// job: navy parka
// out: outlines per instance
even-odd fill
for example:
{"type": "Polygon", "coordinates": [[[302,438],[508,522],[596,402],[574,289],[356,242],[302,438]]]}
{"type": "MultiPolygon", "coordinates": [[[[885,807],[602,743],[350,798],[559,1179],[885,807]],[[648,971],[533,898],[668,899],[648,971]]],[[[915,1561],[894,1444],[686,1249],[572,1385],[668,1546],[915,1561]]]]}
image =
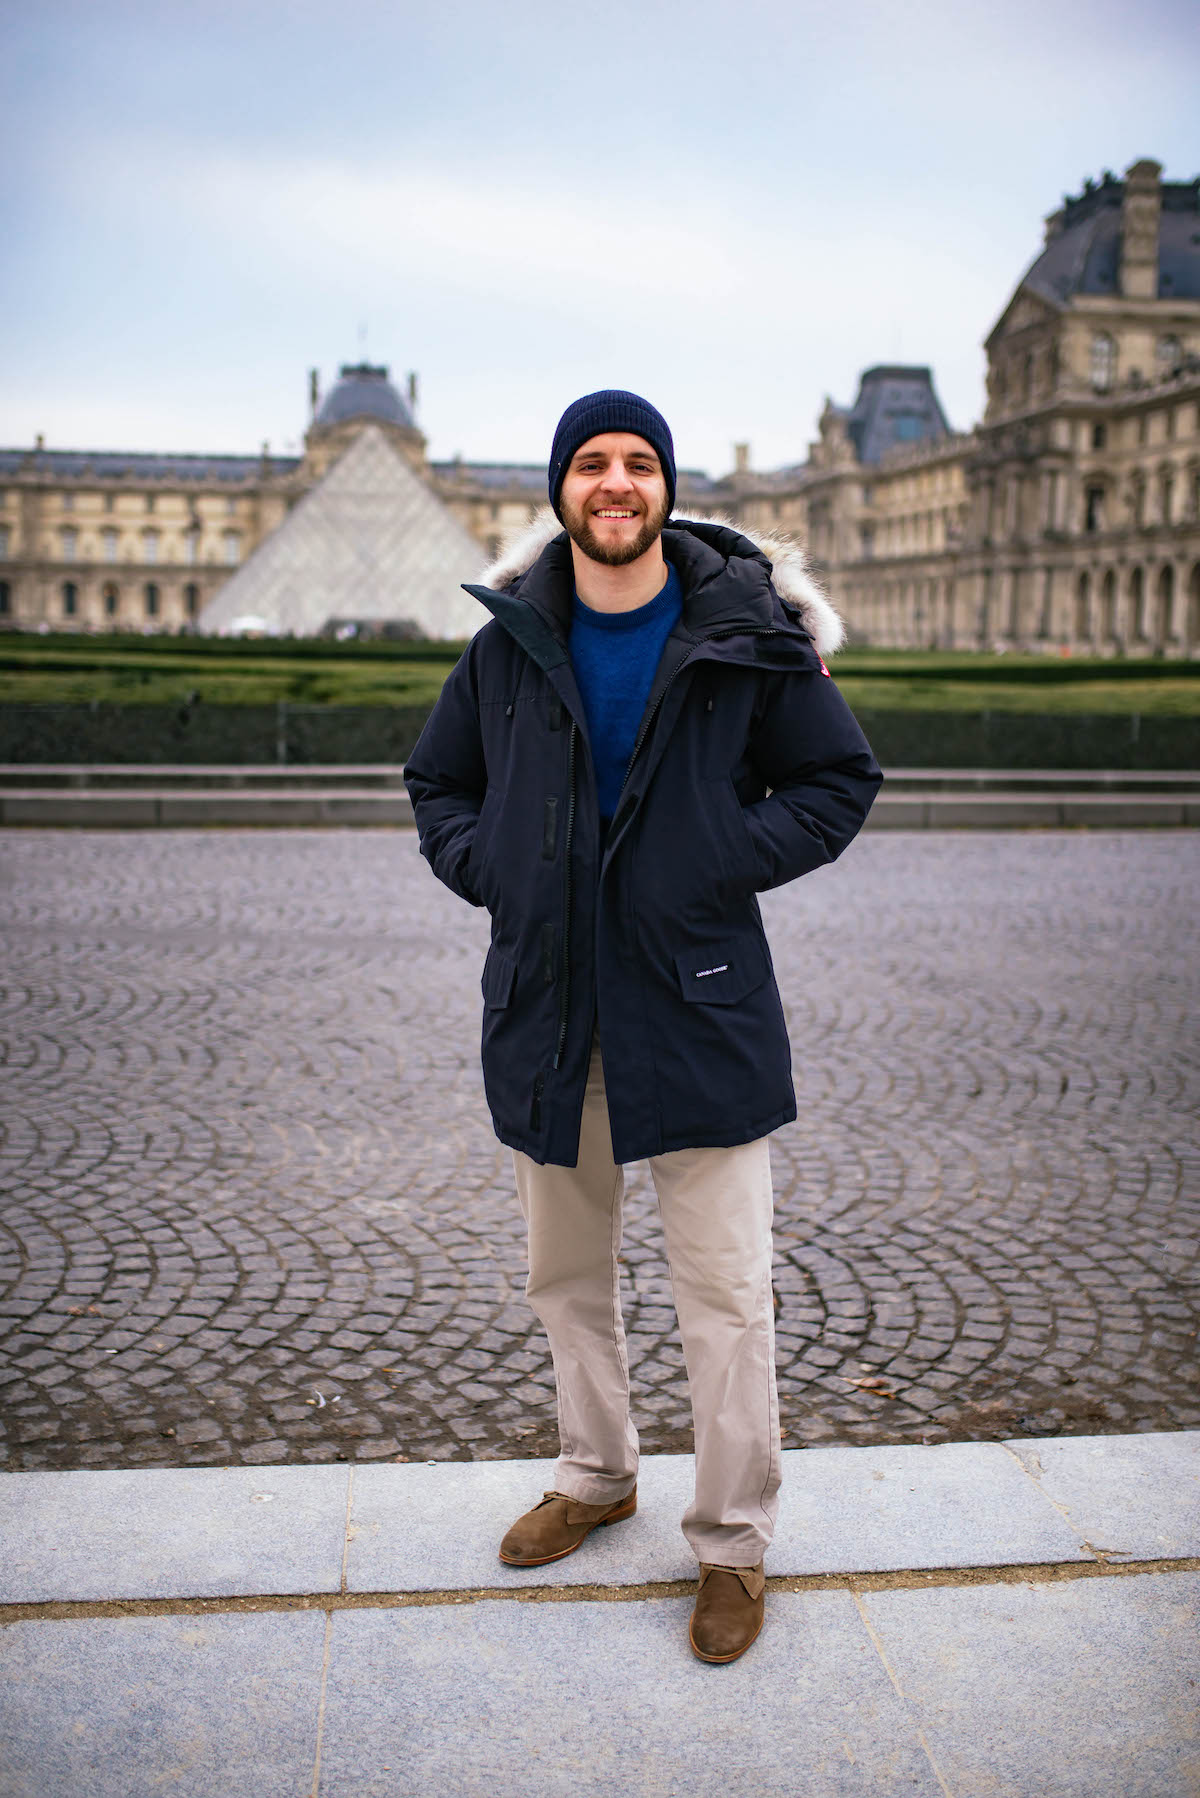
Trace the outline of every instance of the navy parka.
{"type": "Polygon", "coordinates": [[[623,1163],[679,1148],[736,1144],[757,1139],[796,1117],[788,1036],[756,896],[834,860],[858,832],[882,778],[869,746],[801,623],[771,585],[771,562],[746,536],[724,525],[674,520],[663,533],[663,551],[678,571],[684,598],[682,618],[665,646],[607,841],[602,843],[585,716],[566,648],[574,584],[569,540],[557,535],[528,570],[503,589],[468,588],[493,614],[451,673],[405,769],[424,854],[450,890],[492,914],[492,941],[483,972],[483,1072],[488,1103],[499,1139],[539,1161],[574,1166],[593,1031],[599,1030],[615,1161],[623,1163]]]}

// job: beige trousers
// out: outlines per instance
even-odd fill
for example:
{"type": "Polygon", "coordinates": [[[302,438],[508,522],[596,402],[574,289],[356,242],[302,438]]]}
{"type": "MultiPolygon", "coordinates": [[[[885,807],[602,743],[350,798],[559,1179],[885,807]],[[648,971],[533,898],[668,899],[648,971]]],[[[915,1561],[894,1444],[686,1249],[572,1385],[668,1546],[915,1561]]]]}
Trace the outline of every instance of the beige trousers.
{"type": "MultiPolygon", "coordinates": [[[[760,1561],[773,1533],[781,1468],[771,1280],[772,1193],[768,1141],[764,1138],[742,1146],[674,1151],[649,1159],[663,1226],[692,1403],[696,1454],[696,1494],[683,1519],[683,1532],[699,1561],[746,1567],[760,1561]]],[[[638,1440],[629,1412],[629,1374],[620,1298],[618,1257],[622,1233],[623,1169],[614,1163],[600,1054],[594,1046],[588,1078],[577,1168],[538,1165],[520,1151],[513,1151],[517,1189],[530,1240],[527,1295],[549,1338],[557,1383],[560,1447],[554,1489],[588,1504],[616,1502],[632,1488],[638,1471],[638,1440]]]]}

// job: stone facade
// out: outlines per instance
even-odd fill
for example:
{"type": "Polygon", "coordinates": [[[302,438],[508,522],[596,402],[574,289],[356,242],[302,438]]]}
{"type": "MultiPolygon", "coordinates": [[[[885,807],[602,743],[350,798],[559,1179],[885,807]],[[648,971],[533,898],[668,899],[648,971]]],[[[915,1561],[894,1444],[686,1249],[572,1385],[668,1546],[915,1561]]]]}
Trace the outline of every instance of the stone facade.
{"type": "MultiPolygon", "coordinates": [[[[722,514],[749,527],[800,534],[859,642],[891,646],[1173,656],[1200,655],[1200,182],[1163,182],[1159,164],[1140,160],[1119,180],[1107,173],[1047,219],[1045,244],[987,338],[987,404],[982,422],[966,435],[949,430],[928,368],[887,365],[865,371],[853,407],[826,404],[806,460],[770,473],[753,470],[747,445],[736,446],[734,470],[721,478],[680,470],[678,510],[722,514]]],[[[187,629],[228,577],[369,422],[377,425],[490,555],[546,501],[544,466],[428,460],[416,416],[415,376],[403,396],[380,367],[348,365],[323,401],[311,376],[312,417],[303,457],[169,456],[32,450],[0,451],[0,623],[29,629],[187,629]]]]}
{"type": "Polygon", "coordinates": [[[882,646],[1003,649],[1108,655],[1200,656],[1200,183],[1163,183],[1159,164],[1142,160],[1120,182],[1108,174],[1047,219],[1045,245],[988,337],[987,407],[980,425],[959,436],[944,427],[927,368],[868,369],[852,409],[827,404],[806,463],[774,475],[734,474],[738,503],[729,510],[746,524],[799,531],[859,641],[882,646]]]}

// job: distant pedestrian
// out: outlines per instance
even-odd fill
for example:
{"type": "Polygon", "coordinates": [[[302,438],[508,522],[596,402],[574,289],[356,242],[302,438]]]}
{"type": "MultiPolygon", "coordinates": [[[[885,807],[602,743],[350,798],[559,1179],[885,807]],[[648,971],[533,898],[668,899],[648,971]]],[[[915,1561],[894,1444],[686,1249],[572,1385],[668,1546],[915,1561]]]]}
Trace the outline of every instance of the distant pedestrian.
{"type": "Polygon", "coordinates": [[[693,1407],[697,1486],[682,1529],[701,1566],[690,1643],[704,1661],[731,1662],[751,1644],[763,1624],[764,1557],[776,1519],[781,1457],[774,1363],[769,1133],[796,1117],[789,1041],[756,896],[833,861],[859,831],[882,777],[866,741],[821,660],[841,644],[841,624],[788,539],[759,541],[724,524],[671,517],[676,479],[672,436],[662,415],[634,393],[607,390],[580,398],[563,413],[550,450],[548,514],[470,590],[493,614],[451,674],[406,768],[424,855],[452,891],[491,912],[492,940],[483,973],[483,1075],[496,1133],[511,1149],[529,1240],[528,1296],[548,1335],[557,1379],[560,1451],[552,1490],[503,1537],[501,1560],[533,1567],[573,1553],[593,1528],[634,1514],[638,1460],[619,1289],[623,1164],[648,1157],[661,1212],[693,1407]]]}

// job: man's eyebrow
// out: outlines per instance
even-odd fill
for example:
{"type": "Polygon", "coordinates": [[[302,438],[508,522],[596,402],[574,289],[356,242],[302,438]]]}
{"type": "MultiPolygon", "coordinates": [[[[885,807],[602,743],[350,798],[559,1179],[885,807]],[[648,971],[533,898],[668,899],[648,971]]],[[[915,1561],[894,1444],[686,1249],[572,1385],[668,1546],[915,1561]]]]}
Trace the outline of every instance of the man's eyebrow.
{"type": "MultiPolygon", "coordinates": [[[[591,460],[607,460],[612,459],[613,452],[584,449],[576,452],[571,464],[591,460]]],[[[633,450],[624,459],[628,461],[643,460],[659,464],[659,458],[653,449],[647,447],[642,450],[633,450]]]]}

